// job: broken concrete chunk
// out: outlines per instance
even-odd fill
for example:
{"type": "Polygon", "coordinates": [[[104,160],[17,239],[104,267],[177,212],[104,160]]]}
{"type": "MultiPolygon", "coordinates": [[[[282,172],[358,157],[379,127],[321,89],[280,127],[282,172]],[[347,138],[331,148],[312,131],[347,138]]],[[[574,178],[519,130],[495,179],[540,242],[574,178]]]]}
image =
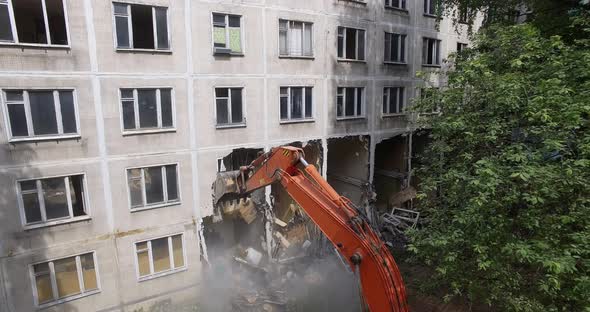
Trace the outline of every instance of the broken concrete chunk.
{"type": "Polygon", "coordinates": [[[288,224],[279,219],[275,217],[274,220],[275,224],[276,224],[282,227],[286,227],[287,225],[288,224]]]}
{"type": "Polygon", "coordinates": [[[253,248],[250,247],[246,249],[246,257],[245,257],[247,262],[252,265],[257,266],[259,265],[262,258],[262,253],[259,252],[253,248]]]}

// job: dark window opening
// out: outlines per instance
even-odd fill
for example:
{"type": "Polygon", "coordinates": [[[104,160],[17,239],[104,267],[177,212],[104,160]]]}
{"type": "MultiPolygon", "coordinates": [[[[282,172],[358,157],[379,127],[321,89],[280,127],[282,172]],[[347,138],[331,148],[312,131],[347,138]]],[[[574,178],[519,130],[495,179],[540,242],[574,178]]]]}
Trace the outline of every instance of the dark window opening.
{"type": "Polygon", "coordinates": [[[154,38],[152,12],[152,7],[148,6],[138,5],[132,5],[131,8],[132,23],[133,39],[133,44],[134,48],[143,49],[155,49],[154,38]]]}
{"type": "MultiPolygon", "coordinates": [[[[42,0],[19,0],[17,1],[12,1],[14,16],[18,37],[18,41],[22,43],[45,44],[64,45],[68,45],[66,23],[64,9],[62,0],[45,0],[46,11],[43,10],[42,0]],[[47,26],[44,19],[47,18],[47,26]]],[[[7,39],[9,30],[4,27],[0,27],[0,33],[1,39],[7,39]]],[[[0,5],[0,16],[6,15],[8,18],[7,11],[0,5]]],[[[0,22],[0,25],[9,25],[9,23],[0,22]]],[[[10,40],[15,40],[11,37],[10,40]]]]}

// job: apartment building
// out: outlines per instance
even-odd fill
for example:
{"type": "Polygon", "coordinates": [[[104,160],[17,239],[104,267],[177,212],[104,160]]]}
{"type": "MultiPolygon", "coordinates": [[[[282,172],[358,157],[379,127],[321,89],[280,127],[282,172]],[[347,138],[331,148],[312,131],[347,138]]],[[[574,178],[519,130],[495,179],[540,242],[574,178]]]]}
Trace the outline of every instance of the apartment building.
{"type": "Polygon", "coordinates": [[[201,220],[214,213],[211,198],[211,184],[218,170],[223,170],[225,157],[240,148],[266,150],[281,144],[317,142],[321,171],[338,190],[362,206],[364,188],[393,171],[407,172],[407,143],[411,117],[404,111],[423,84],[414,73],[440,69],[446,56],[468,42],[446,19],[436,28],[435,0],[240,0],[0,0],[0,311],[132,311],[159,305],[192,304],[202,286],[201,220]],[[396,164],[388,165],[387,155],[394,155],[396,164]]]}

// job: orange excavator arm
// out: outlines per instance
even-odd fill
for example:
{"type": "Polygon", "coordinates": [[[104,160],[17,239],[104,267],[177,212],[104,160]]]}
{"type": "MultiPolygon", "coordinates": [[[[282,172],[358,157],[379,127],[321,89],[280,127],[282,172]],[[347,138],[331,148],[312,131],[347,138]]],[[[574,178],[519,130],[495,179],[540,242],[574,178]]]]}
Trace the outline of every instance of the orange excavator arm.
{"type": "MultiPolygon", "coordinates": [[[[313,165],[309,165],[303,158],[304,154],[302,149],[286,146],[275,148],[254,160],[251,165],[242,167],[234,177],[232,192],[243,196],[255,190],[277,182],[281,184],[333,244],[354,271],[358,272],[365,302],[370,311],[377,312],[387,311],[398,312],[408,311],[405,289],[401,275],[393,257],[383,242],[371,227],[363,216],[359,214],[348,199],[339,195],[319,173],[313,165]]],[[[226,191],[215,190],[218,200],[220,194],[229,193],[226,191]]]]}

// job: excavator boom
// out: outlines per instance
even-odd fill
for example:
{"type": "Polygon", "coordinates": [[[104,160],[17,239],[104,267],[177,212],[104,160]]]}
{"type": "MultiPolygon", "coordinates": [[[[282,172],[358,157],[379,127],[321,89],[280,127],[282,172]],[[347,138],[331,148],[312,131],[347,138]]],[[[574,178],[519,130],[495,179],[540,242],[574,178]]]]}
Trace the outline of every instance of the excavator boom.
{"type": "Polygon", "coordinates": [[[255,190],[274,183],[280,183],[333,244],[349,265],[359,276],[365,302],[370,311],[377,312],[387,311],[396,312],[408,312],[405,289],[401,275],[393,257],[384,243],[374,231],[363,216],[359,214],[350,201],[336,192],[319,173],[316,168],[305,161],[302,149],[286,146],[274,148],[256,159],[248,166],[243,166],[237,173],[221,175],[214,184],[215,203],[230,193],[243,196],[255,190]]]}

